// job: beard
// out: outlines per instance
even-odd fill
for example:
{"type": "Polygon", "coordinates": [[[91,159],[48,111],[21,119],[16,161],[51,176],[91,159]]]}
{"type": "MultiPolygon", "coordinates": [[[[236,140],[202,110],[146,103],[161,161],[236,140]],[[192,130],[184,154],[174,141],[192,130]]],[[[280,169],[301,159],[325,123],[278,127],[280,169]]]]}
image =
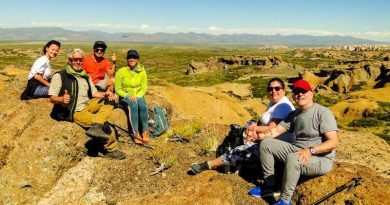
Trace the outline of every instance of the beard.
{"type": "Polygon", "coordinates": [[[82,65],[76,65],[78,66],[74,66],[72,67],[74,71],[79,72],[83,71],[83,69],[82,65]]]}

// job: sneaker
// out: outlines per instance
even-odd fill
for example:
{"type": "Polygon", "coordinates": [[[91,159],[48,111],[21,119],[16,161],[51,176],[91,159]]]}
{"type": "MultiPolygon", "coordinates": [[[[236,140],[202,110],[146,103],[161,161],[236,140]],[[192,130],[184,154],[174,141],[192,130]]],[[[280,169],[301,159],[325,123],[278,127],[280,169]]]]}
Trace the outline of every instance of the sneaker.
{"type": "Polygon", "coordinates": [[[134,141],[136,144],[143,145],[144,144],[144,140],[143,142],[141,135],[140,137],[139,133],[135,133],[133,136],[134,141]]]}
{"type": "Polygon", "coordinates": [[[292,205],[292,204],[291,200],[289,203],[285,203],[282,199],[280,199],[275,203],[273,204],[276,205],[292,205]]]}
{"type": "Polygon", "coordinates": [[[142,138],[142,141],[146,143],[150,142],[149,132],[147,131],[142,132],[142,136],[141,134],[142,138]]]}
{"type": "Polygon", "coordinates": [[[102,124],[101,124],[96,123],[92,124],[91,128],[89,128],[86,132],[86,133],[88,136],[96,138],[101,141],[107,141],[109,138],[109,134],[108,134],[102,130],[103,126],[102,124]]]}
{"type": "Polygon", "coordinates": [[[209,166],[208,166],[207,162],[203,162],[205,163],[195,163],[191,165],[191,170],[194,174],[198,174],[206,170],[210,170],[209,166]]]}
{"type": "Polygon", "coordinates": [[[273,196],[273,194],[274,192],[269,189],[265,189],[260,187],[261,186],[257,186],[253,188],[249,191],[249,193],[250,195],[256,197],[260,197],[258,198],[268,196],[273,196]]]}
{"type": "Polygon", "coordinates": [[[126,154],[124,152],[117,150],[114,151],[105,153],[104,156],[104,157],[112,159],[122,160],[126,158],[126,154]]]}

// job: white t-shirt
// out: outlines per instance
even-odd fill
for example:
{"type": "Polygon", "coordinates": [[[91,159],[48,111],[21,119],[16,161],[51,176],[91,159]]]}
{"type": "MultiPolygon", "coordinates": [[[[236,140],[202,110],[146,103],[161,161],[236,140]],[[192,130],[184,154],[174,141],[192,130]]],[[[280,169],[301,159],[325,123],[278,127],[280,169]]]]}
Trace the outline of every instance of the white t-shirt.
{"type": "Polygon", "coordinates": [[[34,77],[34,75],[38,73],[38,74],[42,75],[42,76],[45,80],[49,80],[51,76],[51,70],[50,61],[46,55],[44,55],[40,57],[33,63],[28,77],[28,81],[29,80],[34,77]]]}
{"type": "Polygon", "coordinates": [[[283,119],[287,118],[288,114],[295,109],[293,105],[285,95],[283,98],[279,100],[280,101],[273,105],[272,106],[272,102],[269,103],[267,108],[265,112],[260,116],[260,119],[261,125],[267,125],[269,124],[271,119],[279,119],[283,120],[283,119]]]}

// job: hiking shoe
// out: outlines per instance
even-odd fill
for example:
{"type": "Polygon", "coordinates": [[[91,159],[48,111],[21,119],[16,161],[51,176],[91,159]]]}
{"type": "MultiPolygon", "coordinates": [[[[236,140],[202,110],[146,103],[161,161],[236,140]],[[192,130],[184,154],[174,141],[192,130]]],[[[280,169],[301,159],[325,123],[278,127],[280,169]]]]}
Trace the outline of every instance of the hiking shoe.
{"type": "Polygon", "coordinates": [[[205,163],[193,163],[191,166],[191,170],[194,174],[198,174],[206,170],[210,170],[209,166],[208,166],[207,162],[203,162],[205,163]]]}
{"type": "Polygon", "coordinates": [[[143,142],[141,135],[140,137],[139,133],[135,133],[133,136],[134,142],[137,144],[143,145],[144,144],[144,140],[143,142]]]}
{"type": "Polygon", "coordinates": [[[126,158],[126,154],[124,152],[117,150],[114,151],[105,153],[104,156],[104,157],[112,159],[122,160],[126,158]]]}
{"type": "Polygon", "coordinates": [[[110,124],[107,120],[106,123],[105,121],[102,127],[102,130],[109,135],[112,133],[111,126],[110,128],[110,124]]]}
{"type": "Polygon", "coordinates": [[[260,197],[258,198],[262,197],[269,196],[273,195],[274,192],[269,189],[265,189],[260,187],[261,186],[255,186],[257,187],[253,187],[249,192],[250,195],[256,197],[260,197]]]}
{"type": "Polygon", "coordinates": [[[91,128],[89,128],[86,132],[87,135],[91,137],[93,137],[101,141],[107,141],[109,138],[109,134],[108,134],[102,130],[103,126],[102,124],[101,124],[96,123],[92,124],[91,128]]]}
{"type": "Polygon", "coordinates": [[[292,205],[292,204],[291,200],[289,203],[285,203],[282,199],[280,199],[275,203],[273,204],[276,205],[292,205]]]}
{"type": "Polygon", "coordinates": [[[144,131],[144,133],[143,131],[141,137],[142,135],[142,140],[145,144],[146,143],[150,142],[149,132],[148,131],[144,131]]]}

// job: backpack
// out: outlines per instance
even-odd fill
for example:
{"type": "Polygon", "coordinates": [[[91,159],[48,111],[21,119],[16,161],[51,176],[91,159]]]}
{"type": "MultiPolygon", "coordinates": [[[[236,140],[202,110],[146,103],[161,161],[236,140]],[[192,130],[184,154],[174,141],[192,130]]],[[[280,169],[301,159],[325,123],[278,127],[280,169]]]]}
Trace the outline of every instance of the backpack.
{"type": "Polygon", "coordinates": [[[149,118],[148,122],[149,126],[149,131],[151,135],[155,137],[159,136],[169,129],[169,126],[167,118],[165,114],[166,113],[165,109],[158,105],[156,105],[149,108],[149,118]]]}
{"type": "Polygon", "coordinates": [[[221,145],[219,145],[216,151],[216,157],[218,157],[240,145],[242,145],[244,144],[243,139],[243,132],[244,132],[246,128],[242,126],[235,124],[231,124],[230,126],[230,130],[228,134],[225,138],[221,145]]]}

